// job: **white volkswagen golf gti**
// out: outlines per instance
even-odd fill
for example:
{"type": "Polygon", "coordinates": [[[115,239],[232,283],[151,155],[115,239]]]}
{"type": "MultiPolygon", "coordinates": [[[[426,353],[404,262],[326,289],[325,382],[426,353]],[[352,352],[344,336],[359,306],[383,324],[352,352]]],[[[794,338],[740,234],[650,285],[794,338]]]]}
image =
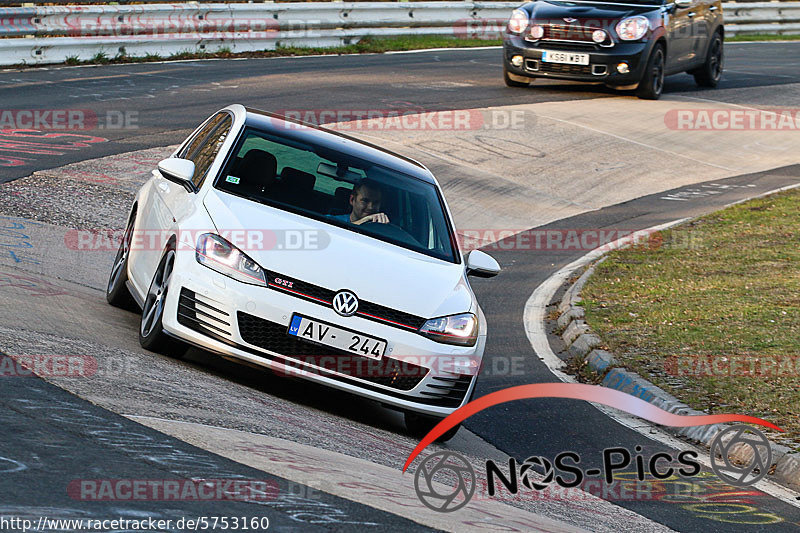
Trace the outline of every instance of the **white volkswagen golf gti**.
{"type": "Polygon", "coordinates": [[[138,336],[144,349],[181,357],[189,345],[370,398],[405,413],[406,426],[413,435],[423,435],[442,418],[470,400],[481,364],[487,332],[486,320],[469,285],[468,275],[491,277],[501,270],[495,260],[479,250],[462,257],[447,205],[433,174],[418,162],[342,134],[234,104],[212,115],[167,159],[161,161],[136,196],[106,290],[110,304],[128,308],[134,301],[143,312],[138,336]]]}

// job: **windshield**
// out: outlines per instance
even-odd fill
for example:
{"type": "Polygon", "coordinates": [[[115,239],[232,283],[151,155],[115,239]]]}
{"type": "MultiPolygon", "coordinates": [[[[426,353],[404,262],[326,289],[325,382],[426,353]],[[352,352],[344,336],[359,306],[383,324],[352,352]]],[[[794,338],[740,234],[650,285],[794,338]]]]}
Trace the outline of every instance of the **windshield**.
{"type": "Polygon", "coordinates": [[[322,147],[248,128],[243,135],[215,185],[217,189],[258,202],[303,215],[437,258],[450,262],[457,262],[453,236],[436,186],[424,181],[373,163],[322,147]]]}

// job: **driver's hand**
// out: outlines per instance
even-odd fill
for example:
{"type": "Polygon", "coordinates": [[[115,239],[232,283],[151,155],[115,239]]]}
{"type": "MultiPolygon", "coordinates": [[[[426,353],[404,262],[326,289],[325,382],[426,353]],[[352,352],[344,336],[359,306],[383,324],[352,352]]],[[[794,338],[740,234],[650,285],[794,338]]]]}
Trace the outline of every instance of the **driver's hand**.
{"type": "Polygon", "coordinates": [[[389,217],[384,213],[377,213],[375,214],[369,215],[359,220],[354,222],[354,224],[358,225],[362,224],[366,222],[371,222],[384,224],[389,223],[389,217]]]}

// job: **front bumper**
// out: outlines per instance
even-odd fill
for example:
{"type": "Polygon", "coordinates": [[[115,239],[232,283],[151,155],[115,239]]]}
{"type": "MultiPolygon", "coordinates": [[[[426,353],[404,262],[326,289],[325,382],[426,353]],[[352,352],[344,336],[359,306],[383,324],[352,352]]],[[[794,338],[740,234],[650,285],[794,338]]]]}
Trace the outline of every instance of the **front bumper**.
{"type": "Polygon", "coordinates": [[[560,79],[587,82],[600,82],[614,86],[626,86],[636,84],[641,80],[653,43],[643,42],[617,43],[613,46],[605,48],[589,44],[577,47],[559,44],[553,41],[534,43],[526,41],[519,36],[505,35],[503,61],[508,72],[521,76],[560,79]],[[577,65],[567,65],[542,62],[542,50],[548,50],[590,54],[589,66],[577,65]],[[616,65],[623,61],[628,63],[630,71],[623,75],[616,70],[616,65]],[[517,68],[511,64],[511,58],[516,55],[523,56],[523,65],[517,68]]]}
{"type": "Polygon", "coordinates": [[[168,334],[214,353],[271,369],[277,374],[306,379],[377,401],[388,407],[439,417],[446,416],[468,402],[474,388],[485,345],[485,335],[480,336],[474,347],[464,347],[441,344],[415,333],[355,316],[342,318],[329,307],[264,287],[242,283],[219,274],[197,263],[192,252],[178,253],[164,310],[163,327],[168,334]],[[380,362],[363,358],[299,340],[286,334],[288,324],[295,313],[387,340],[386,354],[380,362]],[[455,364],[474,361],[473,370],[455,370],[455,364]]]}

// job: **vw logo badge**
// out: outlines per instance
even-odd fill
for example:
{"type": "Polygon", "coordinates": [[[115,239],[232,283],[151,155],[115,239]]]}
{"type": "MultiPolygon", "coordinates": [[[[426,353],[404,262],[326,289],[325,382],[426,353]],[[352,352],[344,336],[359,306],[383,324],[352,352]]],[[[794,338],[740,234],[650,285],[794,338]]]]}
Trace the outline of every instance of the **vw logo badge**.
{"type": "Polygon", "coordinates": [[[563,19],[566,23],[570,24],[577,21],[577,19],[576,18],[566,17],[568,18],[563,18],[563,19]]]}
{"type": "Polygon", "coordinates": [[[333,308],[335,312],[342,316],[351,316],[355,314],[358,309],[359,303],[355,294],[348,290],[344,290],[337,292],[333,299],[333,308]]]}

